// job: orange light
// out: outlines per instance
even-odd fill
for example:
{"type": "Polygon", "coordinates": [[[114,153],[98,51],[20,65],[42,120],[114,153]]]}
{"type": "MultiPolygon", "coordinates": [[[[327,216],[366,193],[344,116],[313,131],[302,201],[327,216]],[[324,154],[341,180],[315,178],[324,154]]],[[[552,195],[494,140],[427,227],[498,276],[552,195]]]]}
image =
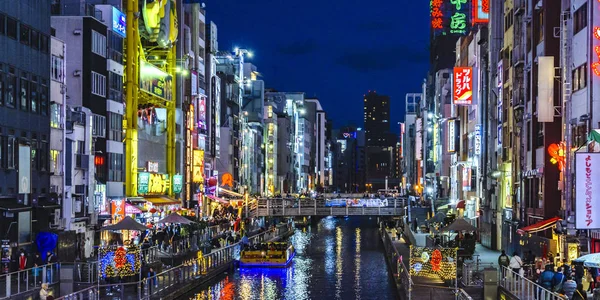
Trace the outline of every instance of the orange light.
{"type": "Polygon", "coordinates": [[[98,166],[104,165],[104,157],[100,155],[96,155],[94,159],[94,163],[97,167],[98,166]]]}

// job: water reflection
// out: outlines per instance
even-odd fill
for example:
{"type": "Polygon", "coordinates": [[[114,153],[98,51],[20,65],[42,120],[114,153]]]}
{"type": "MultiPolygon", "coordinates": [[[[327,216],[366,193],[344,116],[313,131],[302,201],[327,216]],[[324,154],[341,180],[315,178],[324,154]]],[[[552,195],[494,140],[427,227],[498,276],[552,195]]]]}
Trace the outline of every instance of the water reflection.
{"type": "Polygon", "coordinates": [[[297,230],[291,240],[297,252],[290,267],[279,269],[265,268],[239,269],[214,283],[197,291],[194,298],[199,299],[266,299],[292,299],[296,300],[321,299],[394,299],[394,294],[383,255],[375,220],[353,217],[346,219],[329,217],[322,219],[317,225],[304,231],[297,230]]]}

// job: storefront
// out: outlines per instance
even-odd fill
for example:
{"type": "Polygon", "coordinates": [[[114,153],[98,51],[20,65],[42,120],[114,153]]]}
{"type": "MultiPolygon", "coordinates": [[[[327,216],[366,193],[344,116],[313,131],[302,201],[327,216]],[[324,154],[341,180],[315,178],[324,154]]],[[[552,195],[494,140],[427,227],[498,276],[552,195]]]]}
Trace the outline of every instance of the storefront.
{"type": "Polygon", "coordinates": [[[179,211],[182,207],[180,201],[169,196],[171,190],[172,188],[173,194],[177,194],[181,193],[183,186],[183,179],[181,175],[174,175],[171,181],[168,174],[140,172],[142,173],[138,173],[138,193],[144,200],[139,207],[142,212],[144,223],[155,222],[172,212],[179,211]]]}
{"type": "Polygon", "coordinates": [[[517,230],[520,245],[523,252],[528,251],[532,251],[536,256],[546,258],[556,258],[558,253],[559,254],[564,252],[559,249],[565,249],[561,247],[560,236],[556,234],[553,230],[560,219],[559,217],[550,218],[550,219],[543,220],[517,230]],[[548,230],[552,231],[551,238],[539,234],[544,232],[548,230]]]}

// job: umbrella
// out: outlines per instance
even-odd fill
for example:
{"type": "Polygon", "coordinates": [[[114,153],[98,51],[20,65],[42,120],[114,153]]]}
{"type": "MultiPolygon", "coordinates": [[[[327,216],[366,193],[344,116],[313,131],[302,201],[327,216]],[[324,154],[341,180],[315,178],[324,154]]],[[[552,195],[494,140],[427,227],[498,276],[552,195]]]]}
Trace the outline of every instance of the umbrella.
{"type": "Polygon", "coordinates": [[[194,223],[194,222],[176,213],[173,213],[171,214],[156,223],[166,223],[185,224],[189,224],[194,223]]]}
{"type": "Polygon", "coordinates": [[[102,227],[101,230],[127,230],[142,231],[142,232],[147,230],[146,226],[143,225],[139,223],[133,219],[129,216],[126,216],[125,218],[116,224],[108,226],[102,227]]]}
{"type": "Polygon", "coordinates": [[[451,224],[441,229],[442,232],[455,231],[477,231],[477,228],[472,225],[463,219],[457,219],[451,224]]]}
{"type": "Polygon", "coordinates": [[[599,268],[600,268],[600,253],[595,253],[591,254],[588,254],[580,257],[572,261],[578,263],[583,263],[584,267],[599,268]]]}

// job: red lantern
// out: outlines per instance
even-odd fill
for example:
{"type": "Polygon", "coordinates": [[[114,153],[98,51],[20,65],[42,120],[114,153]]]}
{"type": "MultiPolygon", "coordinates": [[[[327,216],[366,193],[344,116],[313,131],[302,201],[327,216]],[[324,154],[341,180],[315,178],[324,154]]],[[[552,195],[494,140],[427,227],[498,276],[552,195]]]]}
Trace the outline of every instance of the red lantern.
{"type": "Polygon", "coordinates": [[[158,211],[154,208],[152,208],[148,211],[152,214],[153,214],[157,212],[158,211]]]}
{"type": "Polygon", "coordinates": [[[209,186],[212,187],[216,186],[218,182],[216,178],[212,177],[209,180],[209,186]]]}

